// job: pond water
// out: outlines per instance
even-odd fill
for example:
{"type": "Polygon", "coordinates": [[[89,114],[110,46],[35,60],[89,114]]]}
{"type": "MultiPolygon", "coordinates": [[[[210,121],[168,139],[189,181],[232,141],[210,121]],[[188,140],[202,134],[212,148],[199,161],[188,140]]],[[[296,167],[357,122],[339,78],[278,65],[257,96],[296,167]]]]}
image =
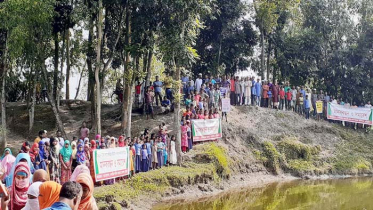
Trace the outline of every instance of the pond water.
{"type": "Polygon", "coordinates": [[[288,182],[270,184],[262,188],[254,188],[246,189],[224,193],[211,197],[202,198],[195,200],[188,201],[180,200],[171,201],[166,203],[160,203],[152,208],[156,210],[182,210],[186,209],[201,210],[240,210],[244,209],[263,210],[286,210],[290,209],[303,210],[366,210],[373,209],[373,177],[365,177],[363,178],[335,179],[331,180],[299,180],[288,182]]]}

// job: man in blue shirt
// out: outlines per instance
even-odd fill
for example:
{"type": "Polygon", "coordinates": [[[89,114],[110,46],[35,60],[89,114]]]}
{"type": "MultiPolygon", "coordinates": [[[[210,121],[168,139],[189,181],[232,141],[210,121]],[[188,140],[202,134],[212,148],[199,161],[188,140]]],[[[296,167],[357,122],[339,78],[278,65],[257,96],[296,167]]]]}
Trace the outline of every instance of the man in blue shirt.
{"type": "Polygon", "coordinates": [[[306,95],[306,100],[304,101],[304,105],[305,109],[306,119],[309,119],[310,105],[308,98],[308,95],[306,95]]]}
{"type": "Polygon", "coordinates": [[[258,78],[256,83],[255,84],[256,101],[256,105],[259,106],[260,106],[261,96],[261,88],[262,88],[261,86],[260,79],[258,78]]]}
{"type": "Polygon", "coordinates": [[[256,105],[255,104],[256,98],[255,83],[256,85],[255,79],[256,78],[252,77],[252,81],[251,96],[252,97],[251,100],[252,106],[256,105]]]}
{"type": "Polygon", "coordinates": [[[159,81],[159,76],[156,76],[156,80],[153,84],[155,91],[156,104],[158,107],[158,98],[161,103],[162,100],[162,96],[161,94],[162,90],[163,82],[159,81]]]}
{"type": "MultiPolygon", "coordinates": [[[[60,192],[60,196],[59,201],[54,203],[51,207],[44,209],[45,210],[77,210],[79,206],[82,197],[83,191],[81,186],[79,183],[70,181],[63,184],[60,192]]],[[[38,195],[41,196],[43,195],[38,195]]]]}

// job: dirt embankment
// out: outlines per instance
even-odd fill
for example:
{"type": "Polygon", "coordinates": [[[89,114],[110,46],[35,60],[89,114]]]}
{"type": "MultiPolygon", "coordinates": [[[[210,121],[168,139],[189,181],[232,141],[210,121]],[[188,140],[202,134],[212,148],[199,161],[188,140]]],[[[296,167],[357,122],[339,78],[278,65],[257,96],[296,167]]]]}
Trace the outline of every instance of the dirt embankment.
{"type": "MultiPolygon", "coordinates": [[[[306,178],[324,175],[354,175],[372,174],[373,148],[373,134],[367,134],[362,130],[355,131],[337,124],[330,123],[323,121],[307,120],[293,112],[272,110],[255,107],[233,107],[228,117],[228,122],[223,121],[223,137],[219,142],[198,145],[190,152],[183,156],[183,166],[166,167],[162,169],[138,174],[131,179],[108,186],[100,187],[95,190],[95,196],[101,209],[149,209],[153,203],[173,198],[193,198],[220,192],[237,187],[262,185],[273,181],[286,180],[296,177],[306,178]],[[142,198],[147,198],[147,202],[141,202],[142,198]]],[[[61,107],[61,115],[69,136],[76,135],[79,127],[83,121],[89,121],[90,105],[84,102],[68,107],[61,107]]],[[[23,140],[29,135],[22,132],[28,121],[25,107],[17,105],[8,111],[10,134],[10,143],[16,145],[19,140],[23,140]]],[[[103,125],[104,135],[110,134],[116,136],[120,135],[119,106],[103,106],[103,125]]],[[[172,120],[172,115],[158,115],[155,120],[146,121],[144,116],[135,115],[133,119],[133,128],[132,135],[137,136],[145,127],[156,133],[159,123],[164,122],[169,125],[172,120]]],[[[36,110],[34,136],[38,129],[45,129],[54,132],[53,115],[47,105],[39,105],[36,110]]]]}

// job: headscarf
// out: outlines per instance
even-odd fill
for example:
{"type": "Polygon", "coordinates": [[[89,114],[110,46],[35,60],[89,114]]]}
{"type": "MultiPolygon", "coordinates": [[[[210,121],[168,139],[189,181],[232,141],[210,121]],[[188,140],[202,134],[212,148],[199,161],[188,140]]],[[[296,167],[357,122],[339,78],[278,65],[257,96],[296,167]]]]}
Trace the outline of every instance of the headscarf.
{"type": "Polygon", "coordinates": [[[86,159],[84,149],[82,144],[79,144],[77,150],[76,154],[76,158],[77,162],[81,163],[85,161],[86,159]],[[82,148],[82,151],[79,150],[79,148],[82,148]]]}
{"type": "Polygon", "coordinates": [[[75,141],[71,143],[71,148],[74,144],[75,148],[73,149],[72,150],[72,155],[73,159],[76,159],[77,149],[76,142],[75,141]]]}
{"type": "Polygon", "coordinates": [[[33,199],[27,199],[27,200],[25,207],[21,210],[29,210],[40,209],[39,207],[39,203],[38,199],[39,195],[39,188],[42,183],[43,185],[43,182],[35,182],[29,186],[27,193],[29,195],[35,196],[37,198],[33,199]]]}
{"type": "Polygon", "coordinates": [[[85,173],[89,175],[90,175],[90,169],[85,165],[80,165],[76,167],[70,178],[70,181],[76,181],[77,178],[80,174],[85,173]]]}
{"type": "Polygon", "coordinates": [[[89,138],[85,137],[87,138],[84,138],[84,143],[88,143],[87,142],[89,143],[89,138]]]}
{"type": "Polygon", "coordinates": [[[46,171],[42,169],[37,169],[39,170],[36,170],[33,176],[32,182],[42,182],[49,181],[50,179],[47,172],[46,171]]]}
{"type": "Polygon", "coordinates": [[[39,201],[40,209],[44,209],[50,207],[56,202],[59,200],[59,196],[61,189],[62,186],[59,184],[53,181],[46,181],[48,182],[44,182],[39,188],[39,195],[38,199],[39,201]]]}
{"type": "Polygon", "coordinates": [[[97,134],[95,138],[95,140],[100,140],[101,139],[101,135],[99,134],[97,134]]]}
{"type": "Polygon", "coordinates": [[[31,173],[30,168],[28,164],[24,162],[20,162],[15,166],[15,170],[13,174],[13,177],[14,183],[12,183],[11,190],[10,198],[11,200],[11,207],[10,209],[14,210],[18,210],[23,208],[26,204],[28,196],[27,197],[27,192],[29,187],[31,183],[30,179],[27,179],[31,177],[31,173]],[[29,177],[27,178],[22,181],[18,181],[18,184],[16,179],[16,177],[15,179],[17,173],[20,173],[18,172],[24,173],[29,177]]]}
{"type": "MultiPolygon", "coordinates": [[[[13,182],[13,178],[15,170],[16,165],[21,162],[19,161],[23,159],[25,159],[26,160],[28,165],[32,172],[33,168],[33,165],[30,158],[30,155],[26,153],[19,153],[16,158],[16,159],[8,176],[5,178],[6,182],[6,187],[10,187],[11,186],[13,182]]],[[[32,175],[31,174],[29,179],[31,184],[32,180],[32,175]]]]}
{"type": "Polygon", "coordinates": [[[54,157],[57,157],[58,158],[60,150],[61,149],[60,146],[58,139],[59,138],[51,138],[50,151],[51,154],[50,155],[54,157]],[[57,144],[55,145],[52,143],[57,142],[57,144]]]}
{"type": "Polygon", "coordinates": [[[1,167],[4,171],[4,177],[7,177],[9,174],[16,159],[12,154],[12,153],[9,148],[6,148],[2,157],[1,158],[1,167]],[[11,152],[9,154],[5,156],[5,152],[7,151],[11,152]]]}
{"type": "Polygon", "coordinates": [[[39,143],[39,152],[40,158],[44,160],[47,159],[47,152],[44,148],[45,144],[45,142],[41,141],[39,143]]]}
{"type": "Polygon", "coordinates": [[[79,184],[87,186],[89,189],[89,191],[86,197],[83,199],[81,201],[78,208],[80,210],[86,210],[88,209],[93,210],[98,210],[96,202],[93,196],[94,186],[94,184],[92,178],[89,174],[85,173],[81,173],[76,179],[76,183],[77,181],[79,184]]]}
{"type": "Polygon", "coordinates": [[[26,146],[29,146],[30,147],[29,141],[28,143],[27,141],[23,143],[21,149],[20,153],[27,153],[30,151],[26,151],[26,146]]]}
{"type": "Polygon", "coordinates": [[[113,137],[110,138],[110,143],[109,148],[115,148],[116,147],[115,138],[113,137]]]}
{"type": "Polygon", "coordinates": [[[3,155],[2,155],[0,160],[3,160],[5,156],[6,151],[8,151],[10,156],[11,154],[12,156],[12,153],[10,149],[11,148],[6,148],[4,151],[3,155]]]}
{"type": "Polygon", "coordinates": [[[35,158],[36,155],[39,154],[39,153],[34,150],[37,148],[39,148],[39,144],[38,143],[34,143],[30,150],[30,152],[29,152],[32,162],[34,162],[35,158]]]}
{"type": "Polygon", "coordinates": [[[124,137],[122,136],[120,136],[118,140],[118,146],[120,147],[124,147],[125,145],[124,137]]]}
{"type": "Polygon", "coordinates": [[[96,141],[95,140],[91,140],[91,145],[90,152],[94,151],[96,148],[96,141]]]}
{"type": "Polygon", "coordinates": [[[69,140],[65,140],[64,146],[60,151],[60,153],[62,157],[64,162],[68,162],[70,160],[72,153],[72,151],[69,140]],[[68,144],[68,148],[65,147],[66,144],[68,144]]]}

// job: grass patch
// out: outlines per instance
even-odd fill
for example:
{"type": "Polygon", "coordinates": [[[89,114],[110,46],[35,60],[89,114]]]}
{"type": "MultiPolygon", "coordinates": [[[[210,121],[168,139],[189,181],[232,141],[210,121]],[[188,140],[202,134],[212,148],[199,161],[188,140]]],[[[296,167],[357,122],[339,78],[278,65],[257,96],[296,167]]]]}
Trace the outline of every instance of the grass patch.
{"type": "Polygon", "coordinates": [[[307,172],[311,172],[315,170],[316,170],[316,168],[313,163],[314,162],[302,160],[297,159],[295,160],[289,160],[288,163],[288,167],[292,170],[302,173],[307,172]]]}
{"type": "Polygon", "coordinates": [[[285,156],[287,160],[296,159],[302,159],[308,161],[312,160],[314,156],[318,155],[319,154],[321,150],[321,146],[315,146],[304,144],[300,142],[293,138],[291,138],[283,141],[278,144],[279,149],[285,156]]]}
{"type": "Polygon", "coordinates": [[[281,154],[278,152],[274,145],[270,142],[267,141],[263,143],[264,148],[263,150],[263,154],[267,161],[265,162],[265,166],[273,172],[277,174],[279,173],[280,169],[279,162],[281,154]]]}

